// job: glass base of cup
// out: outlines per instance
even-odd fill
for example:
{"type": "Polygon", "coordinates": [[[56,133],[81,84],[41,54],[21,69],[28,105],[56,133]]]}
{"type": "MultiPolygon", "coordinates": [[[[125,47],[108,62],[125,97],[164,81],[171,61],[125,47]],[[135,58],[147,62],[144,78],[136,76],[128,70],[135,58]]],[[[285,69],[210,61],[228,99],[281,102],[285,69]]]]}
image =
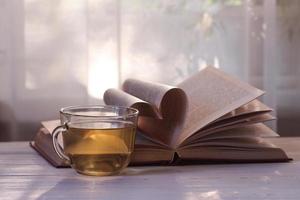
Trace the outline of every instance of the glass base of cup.
{"type": "Polygon", "coordinates": [[[82,171],[76,170],[76,172],[82,175],[93,176],[109,176],[116,175],[120,174],[121,170],[120,171],[112,172],[107,172],[91,171],[82,171]]]}
{"type": "Polygon", "coordinates": [[[71,167],[81,174],[93,176],[107,176],[119,174],[124,168],[128,166],[130,159],[130,154],[101,154],[97,155],[91,154],[93,155],[72,155],[70,156],[71,160],[71,167]]]}

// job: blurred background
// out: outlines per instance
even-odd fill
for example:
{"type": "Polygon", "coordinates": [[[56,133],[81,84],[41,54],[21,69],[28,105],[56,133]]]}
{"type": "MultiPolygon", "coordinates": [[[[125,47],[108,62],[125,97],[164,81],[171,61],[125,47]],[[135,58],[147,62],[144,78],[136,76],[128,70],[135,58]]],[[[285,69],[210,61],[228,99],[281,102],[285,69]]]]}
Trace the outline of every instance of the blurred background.
{"type": "Polygon", "coordinates": [[[171,84],[176,84],[188,76],[210,64],[254,85],[268,93],[261,99],[275,110],[278,121],[270,125],[283,136],[300,135],[300,0],[294,0],[136,0],[0,0],[0,141],[17,140],[30,140],[40,127],[40,121],[58,118],[58,110],[65,106],[83,104],[100,104],[103,93],[107,88],[120,86],[124,79],[131,77],[171,84]]]}

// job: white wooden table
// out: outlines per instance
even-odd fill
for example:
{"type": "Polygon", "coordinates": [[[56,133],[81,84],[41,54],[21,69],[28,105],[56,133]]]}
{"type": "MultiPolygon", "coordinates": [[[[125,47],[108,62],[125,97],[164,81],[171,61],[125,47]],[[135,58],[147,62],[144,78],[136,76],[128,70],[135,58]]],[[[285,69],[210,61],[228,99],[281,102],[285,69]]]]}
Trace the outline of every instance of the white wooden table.
{"type": "Polygon", "coordinates": [[[296,160],[290,163],[252,164],[207,165],[172,167],[129,167],[121,176],[101,177],[92,177],[80,175],[71,169],[56,169],[51,166],[29,147],[28,142],[0,143],[0,200],[13,199],[23,200],[32,199],[99,199],[103,200],[110,199],[136,199],[140,200],[151,199],[184,199],[188,200],[201,199],[270,199],[274,200],[281,199],[300,199],[300,138],[295,139],[285,139],[278,142],[279,146],[283,146],[296,160]]]}

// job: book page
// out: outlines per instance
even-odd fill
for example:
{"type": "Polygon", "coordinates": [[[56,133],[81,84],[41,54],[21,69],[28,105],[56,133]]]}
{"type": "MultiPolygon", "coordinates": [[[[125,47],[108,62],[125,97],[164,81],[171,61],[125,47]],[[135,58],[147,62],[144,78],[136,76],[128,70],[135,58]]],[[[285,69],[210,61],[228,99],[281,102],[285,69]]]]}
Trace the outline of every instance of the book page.
{"type": "Polygon", "coordinates": [[[213,139],[229,138],[236,137],[278,137],[279,135],[270,128],[262,123],[258,123],[256,124],[252,124],[246,125],[242,127],[233,128],[231,129],[214,132],[198,139],[197,143],[200,142],[213,139]]]}
{"type": "Polygon", "coordinates": [[[256,112],[254,113],[248,113],[243,115],[233,116],[233,117],[221,120],[208,125],[199,130],[199,132],[203,132],[212,130],[227,126],[229,126],[240,123],[247,122],[251,122],[249,121],[256,123],[256,122],[273,120],[275,119],[272,115],[267,112],[256,112]]]}
{"type": "Polygon", "coordinates": [[[156,140],[150,139],[147,137],[144,136],[146,135],[140,132],[142,131],[138,130],[137,129],[135,140],[135,148],[141,148],[139,149],[145,148],[150,149],[148,148],[159,149],[166,149],[170,150],[170,148],[168,146],[155,141],[156,140]]]}
{"type": "Polygon", "coordinates": [[[136,80],[134,79],[129,79],[124,82],[123,87],[124,92],[113,89],[108,90],[104,95],[104,100],[107,105],[119,105],[137,108],[140,112],[138,123],[138,127],[147,138],[158,141],[166,145],[171,146],[174,135],[178,135],[180,133],[184,123],[187,106],[187,98],[185,93],[182,89],[166,85],[136,80]]]}
{"type": "Polygon", "coordinates": [[[123,84],[123,85],[122,89],[127,93],[139,98],[159,109],[161,106],[162,101],[167,92],[175,88],[171,86],[163,84],[149,82],[133,79],[127,79],[123,84]]]}
{"type": "Polygon", "coordinates": [[[259,137],[234,137],[230,138],[219,138],[203,141],[196,144],[190,145],[183,148],[182,149],[193,147],[200,147],[209,146],[214,147],[212,146],[220,147],[224,147],[243,148],[241,149],[248,148],[257,148],[272,147],[274,146],[270,143],[267,143],[266,141],[259,137]]]}
{"type": "Polygon", "coordinates": [[[213,133],[218,132],[225,131],[231,129],[243,127],[247,125],[253,124],[274,120],[274,118],[272,115],[268,114],[261,114],[261,115],[253,117],[254,118],[249,118],[245,120],[241,120],[233,121],[227,124],[223,124],[219,126],[217,126],[204,130],[200,130],[198,131],[182,143],[181,144],[180,146],[184,146],[184,145],[197,142],[201,138],[213,133]]]}
{"type": "Polygon", "coordinates": [[[276,137],[280,136],[271,129],[265,125],[261,123],[257,123],[259,124],[255,124],[245,125],[241,127],[238,127],[226,130],[221,130],[207,135],[191,142],[181,147],[184,148],[192,146],[199,146],[199,144],[209,141],[218,140],[220,141],[224,139],[246,138],[250,138],[271,137],[276,137]]]}
{"type": "Polygon", "coordinates": [[[186,120],[182,134],[175,143],[178,145],[193,134],[211,122],[236,109],[248,103],[263,94],[264,92],[232,77],[223,72],[212,67],[208,67],[179,84],[178,87],[183,89],[188,96],[189,104],[186,116],[186,120]]]}
{"type": "Polygon", "coordinates": [[[252,114],[257,113],[264,113],[273,111],[273,110],[264,104],[260,101],[256,99],[252,101],[230,112],[219,118],[213,122],[211,123],[214,123],[223,120],[236,117],[239,116],[252,114]]]}
{"type": "Polygon", "coordinates": [[[160,114],[157,108],[149,103],[140,99],[121,90],[115,89],[108,89],[104,94],[103,99],[107,106],[108,105],[115,105],[127,107],[131,107],[135,108],[139,110],[139,115],[142,116],[146,116],[156,118],[161,118],[160,114]]]}

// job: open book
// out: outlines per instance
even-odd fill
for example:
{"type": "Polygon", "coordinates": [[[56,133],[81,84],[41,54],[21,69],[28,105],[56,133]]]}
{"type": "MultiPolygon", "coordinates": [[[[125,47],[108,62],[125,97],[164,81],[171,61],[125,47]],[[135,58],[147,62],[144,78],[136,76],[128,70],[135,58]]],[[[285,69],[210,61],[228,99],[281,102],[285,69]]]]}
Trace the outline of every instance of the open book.
{"type": "MultiPolygon", "coordinates": [[[[265,141],[262,137],[279,136],[262,123],[274,119],[270,114],[272,110],[257,99],[264,92],[236,79],[213,67],[207,67],[184,81],[176,87],[133,79],[129,79],[124,82],[122,90],[110,89],[106,91],[103,98],[107,105],[117,105],[137,108],[140,112],[136,137],[135,148],[131,160],[131,165],[160,164],[167,164],[221,162],[277,162],[290,160],[283,150],[265,141]]],[[[57,156],[51,155],[51,144],[45,140],[46,134],[51,139],[49,125],[45,125],[39,132],[32,145],[53,164],[57,166],[63,165],[57,156]]]]}

